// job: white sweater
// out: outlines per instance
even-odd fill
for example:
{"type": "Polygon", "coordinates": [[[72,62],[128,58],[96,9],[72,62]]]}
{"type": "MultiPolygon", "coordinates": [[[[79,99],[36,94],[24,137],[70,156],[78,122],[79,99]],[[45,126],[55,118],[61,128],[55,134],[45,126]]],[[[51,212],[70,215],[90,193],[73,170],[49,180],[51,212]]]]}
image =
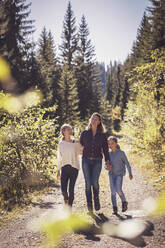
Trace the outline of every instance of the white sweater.
{"type": "Polygon", "coordinates": [[[79,162],[79,156],[82,152],[82,147],[80,143],[78,142],[73,142],[75,143],[68,142],[64,140],[60,142],[59,142],[58,146],[57,155],[57,170],[60,170],[63,166],[68,164],[77,169],[81,168],[80,167],[79,162]]]}

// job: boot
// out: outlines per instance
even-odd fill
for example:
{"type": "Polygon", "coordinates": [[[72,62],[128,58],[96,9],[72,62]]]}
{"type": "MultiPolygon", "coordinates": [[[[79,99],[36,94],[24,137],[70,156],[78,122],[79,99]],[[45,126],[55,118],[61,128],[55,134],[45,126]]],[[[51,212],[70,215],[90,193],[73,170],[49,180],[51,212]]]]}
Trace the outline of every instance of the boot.
{"type": "Polygon", "coordinates": [[[122,202],[122,212],[125,212],[128,208],[128,202],[122,202]]]}
{"type": "Polygon", "coordinates": [[[93,206],[92,202],[87,202],[87,207],[89,212],[93,212],[93,206]]]}
{"type": "Polygon", "coordinates": [[[68,200],[64,200],[65,207],[66,206],[70,205],[68,203],[69,201],[68,200]]]}
{"type": "Polygon", "coordinates": [[[98,211],[100,210],[100,204],[99,197],[98,196],[94,198],[94,202],[95,210],[98,211]]]}
{"type": "Polygon", "coordinates": [[[117,215],[118,211],[118,209],[115,205],[113,208],[113,214],[116,215],[117,215]]]}

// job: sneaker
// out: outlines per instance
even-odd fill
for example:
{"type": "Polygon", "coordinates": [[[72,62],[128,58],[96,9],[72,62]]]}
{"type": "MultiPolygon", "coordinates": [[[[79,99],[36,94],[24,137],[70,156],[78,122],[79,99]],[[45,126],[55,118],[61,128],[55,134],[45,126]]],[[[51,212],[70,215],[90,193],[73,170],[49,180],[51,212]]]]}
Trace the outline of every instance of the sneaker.
{"type": "Polygon", "coordinates": [[[113,214],[116,215],[117,215],[118,211],[118,208],[117,207],[113,207],[113,214]]]}
{"type": "Polygon", "coordinates": [[[123,202],[122,205],[122,212],[125,212],[128,208],[128,202],[123,202]]]}

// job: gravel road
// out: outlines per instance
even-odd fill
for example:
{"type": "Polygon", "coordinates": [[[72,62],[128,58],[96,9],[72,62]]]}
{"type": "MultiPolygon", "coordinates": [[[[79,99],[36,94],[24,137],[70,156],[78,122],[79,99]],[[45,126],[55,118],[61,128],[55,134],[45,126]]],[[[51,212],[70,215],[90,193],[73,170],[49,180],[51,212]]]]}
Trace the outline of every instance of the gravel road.
{"type": "MultiPolygon", "coordinates": [[[[131,182],[126,174],[123,187],[129,204],[129,210],[123,214],[120,210],[121,205],[118,197],[119,214],[116,216],[112,214],[112,207],[110,199],[110,192],[107,172],[103,168],[100,179],[100,190],[101,212],[93,214],[93,217],[88,216],[91,226],[86,232],[81,232],[69,234],[63,238],[61,248],[83,248],[87,247],[98,248],[131,248],[136,247],[159,248],[165,248],[165,218],[157,219],[152,219],[148,217],[142,207],[143,201],[149,197],[153,197],[157,195],[156,190],[146,181],[144,176],[138,170],[132,166],[134,178],[131,182]],[[113,236],[112,237],[102,233],[102,225],[107,222],[118,225],[129,219],[136,219],[144,220],[146,224],[146,228],[144,232],[135,238],[131,239],[113,236]]],[[[1,227],[0,234],[0,248],[24,248],[39,247],[43,246],[45,238],[43,234],[39,233],[35,225],[40,218],[44,216],[50,216],[57,211],[57,209],[63,207],[63,201],[59,186],[51,189],[49,193],[36,203],[33,203],[24,213],[9,224],[1,227]]],[[[75,200],[73,208],[73,213],[80,212],[86,214],[86,208],[84,188],[84,179],[81,171],[80,171],[75,190],[75,200]]]]}

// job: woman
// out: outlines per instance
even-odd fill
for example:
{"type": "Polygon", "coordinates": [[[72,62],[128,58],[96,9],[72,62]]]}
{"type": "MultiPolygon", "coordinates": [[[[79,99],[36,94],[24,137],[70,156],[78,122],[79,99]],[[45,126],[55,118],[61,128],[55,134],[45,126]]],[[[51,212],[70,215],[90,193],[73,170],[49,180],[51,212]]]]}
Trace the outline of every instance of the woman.
{"type": "Polygon", "coordinates": [[[108,165],[108,169],[112,168],[110,166],[108,149],[108,145],[107,138],[105,133],[105,129],[102,122],[101,115],[97,113],[94,113],[91,117],[88,125],[87,130],[83,131],[80,138],[80,142],[83,147],[82,166],[82,168],[85,180],[85,190],[86,194],[87,206],[88,209],[91,213],[93,211],[92,192],[93,189],[95,211],[96,210],[97,212],[100,208],[99,193],[99,177],[101,172],[102,166],[102,157],[103,159],[102,153],[104,153],[105,160],[108,165]]]}
{"type": "Polygon", "coordinates": [[[134,179],[133,178],[131,167],[128,160],[126,155],[124,151],[121,150],[116,137],[111,136],[111,137],[108,138],[108,144],[111,151],[109,152],[110,162],[112,166],[112,170],[109,173],[109,177],[111,193],[111,199],[113,207],[113,213],[116,214],[117,214],[118,211],[116,197],[116,193],[118,193],[122,203],[122,212],[124,212],[126,211],[128,207],[128,203],[126,200],[125,194],[124,193],[122,189],[123,180],[123,176],[124,176],[126,172],[126,168],[127,168],[129,175],[130,180],[134,179]]]}
{"type": "Polygon", "coordinates": [[[74,197],[74,189],[76,181],[78,176],[79,166],[79,156],[78,156],[81,152],[81,145],[76,141],[72,139],[71,140],[72,132],[72,128],[69,124],[64,124],[61,128],[62,139],[59,143],[58,147],[57,160],[57,176],[59,180],[61,177],[61,189],[64,199],[65,204],[70,206],[71,208],[73,203],[74,197]],[[68,189],[69,187],[69,191],[68,193],[68,189]]]}

